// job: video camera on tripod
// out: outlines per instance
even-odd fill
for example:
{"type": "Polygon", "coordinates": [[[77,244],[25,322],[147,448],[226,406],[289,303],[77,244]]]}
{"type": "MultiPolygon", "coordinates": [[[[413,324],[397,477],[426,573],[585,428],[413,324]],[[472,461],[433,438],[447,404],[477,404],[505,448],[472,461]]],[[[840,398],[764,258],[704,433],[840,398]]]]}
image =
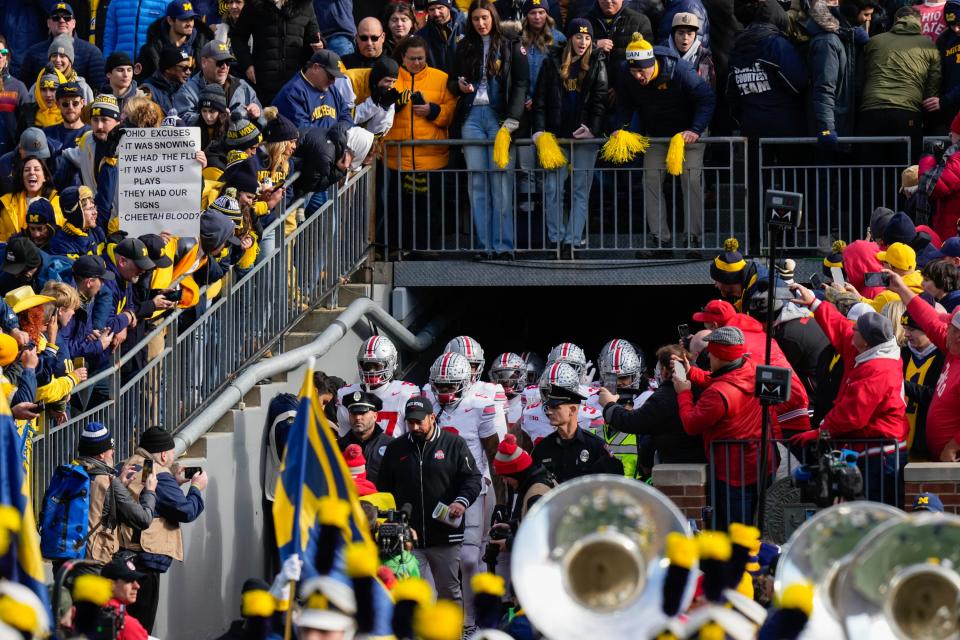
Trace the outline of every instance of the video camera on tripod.
{"type": "Polygon", "coordinates": [[[376,539],[380,556],[386,559],[400,555],[406,548],[406,543],[414,540],[409,523],[412,512],[412,506],[408,503],[404,503],[399,510],[391,509],[384,511],[378,511],[378,517],[386,519],[378,527],[376,539]]]}
{"type": "Polygon", "coordinates": [[[815,462],[800,466],[794,473],[794,479],[804,502],[810,502],[822,509],[835,503],[837,499],[851,501],[863,496],[863,479],[857,464],[859,453],[848,449],[836,450],[832,447],[829,437],[825,432],[821,432],[821,436],[811,447],[815,456],[815,462]]]}

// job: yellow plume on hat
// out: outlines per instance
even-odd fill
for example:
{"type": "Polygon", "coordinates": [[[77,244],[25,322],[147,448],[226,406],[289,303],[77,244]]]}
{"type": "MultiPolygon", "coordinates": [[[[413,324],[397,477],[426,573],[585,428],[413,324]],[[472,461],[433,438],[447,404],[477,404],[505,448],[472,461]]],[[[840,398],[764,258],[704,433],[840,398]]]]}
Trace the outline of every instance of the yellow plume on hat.
{"type": "Polygon", "coordinates": [[[789,586],[785,589],[779,603],[779,609],[797,609],[803,612],[808,616],[811,614],[813,606],[813,585],[810,583],[797,583],[789,586]]]}
{"type": "Polygon", "coordinates": [[[567,164],[567,160],[560,147],[554,134],[547,132],[543,132],[538,138],[535,144],[537,149],[539,162],[544,169],[549,170],[559,169],[567,164]]]}
{"type": "Polygon", "coordinates": [[[83,575],[76,578],[73,589],[73,598],[74,602],[88,602],[99,606],[103,606],[109,601],[112,596],[112,582],[108,579],[98,575],[83,575]]]}
{"type": "Polygon", "coordinates": [[[433,593],[429,583],[420,578],[409,578],[399,581],[392,591],[393,598],[396,602],[405,601],[412,601],[417,603],[418,605],[423,606],[431,603],[433,599],[433,593]]]}
{"type": "Polygon", "coordinates": [[[496,135],[493,150],[493,159],[495,164],[501,169],[505,169],[509,162],[509,148],[511,140],[511,134],[506,128],[501,126],[496,135]]]}
{"type": "Polygon", "coordinates": [[[354,578],[372,577],[376,575],[379,562],[376,546],[371,543],[360,542],[347,545],[345,552],[345,569],[348,576],[354,578]]]}
{"type": "Polygon", "coordinates": [[[481,593],[501,597],[505,594],[505,582],[503,577],[487,572],[483,572],[473,576],[470,583],[474,593],[481,593]]]}
{"type": "Polygon", "coordinates": [[[667,536],[666,543],[666,553],[668,558],[672,564],[689,570],[697,560],[698,556],[698,545],[695,539],[683,533],[677,532],[672,532],[667,536]]]}
{"type": "Polygon", "coordinates": [[[463,609],[454,602],[443,600],[433,605],[419,606],[415,612],[413,626],[416,636],[425,640],[459,640],[462,634],[463,616],[463,609]]]}
{"type": "Polygon", "coordinates": [[[346,528],[349,520],[350,506],[346,501],[330,496],[325,496],[318,499],[319,522],[323,525],[329,525],[341,528],[346,528]]]}
{"type": "Polygon", "coordinates": [[[241,611],[241,615],[246,618],[253,617],[267,618],[272,616],[277,608],[277,604],[272,596],[268,591],[262,590],[251,590],[242,594],[241,611]]]}

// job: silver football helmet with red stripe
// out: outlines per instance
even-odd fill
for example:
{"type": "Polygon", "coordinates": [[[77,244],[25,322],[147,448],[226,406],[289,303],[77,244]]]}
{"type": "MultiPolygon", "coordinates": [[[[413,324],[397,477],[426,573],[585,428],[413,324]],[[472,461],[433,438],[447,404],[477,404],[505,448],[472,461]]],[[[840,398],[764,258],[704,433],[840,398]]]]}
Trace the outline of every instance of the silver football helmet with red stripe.
{"type": "Polygon", "coordinates": [[[391,340],[385,336],[380,335],[368,338],[361,347],[357,357],[358,368],[361,381],[367,388],[377,388],[392,380],[398,364],[398,352],[391,340]]]}
{"type": "Polygon", "coordinates": [[[580,394],[580,376],[573,367],[566,363],[562,362],[554,362],[547,365],[543,373],[539,382],[540,397],[543,402],[546,402],[554,388],[560,388],[578,395],[580,394]]]}
{"type": "Polygon", "coordinates": [[[501,385],[507,397],[513,397],[522,391],[526,378],[526,364],[520,356],[510,351],[499,355],[493,362],[489,372],[490,381],[501,385]]]}
{"type": "Polygon", "coordinates": [[[435,360],[430,370],[429,380],[438,401],[442,406],[454,404],[462,398],[464,392],[469,388],[472,379],[471,366],[467,359],[459,353],[447,352],[435,360]]]}
{"type": "Polygon", "coordinates": [[[606,344],[601,352],[599,361],[601,382],[608,389],[626,388],[633,389],[639,389],[643,372],[643,364],[641,356],[630,342],[620,339],[615,339],[606,344]],[[630,377],[629,383],[623,384],[620,379],[630,377]]]}
{"type": "Polygon", "coordinates": [[[526,385],[537,385],[542,374],[545,364],[542,358],[536,352],[524,352],[519,355],[525,364],[526,380],[526,385]]]}
{"type": "Polygon", "coordinates": [[[449,341],[445,348],[445,351],[459,354],[465,357],[471,366],[472,372],[472,382],[479,381],[485,366],[484,350],[477,341],[466,335],[456,337],[449,341]]]}
{"type": "Polygon", "coordinates": [[[547,365],[559,362],[570,365],[576,372],[578,376],[582,376],[586,369],[587,363],[585,354],[582,348],[571,342],[564,342],[554,347],[550,352],[547,359],[547,365]]]}

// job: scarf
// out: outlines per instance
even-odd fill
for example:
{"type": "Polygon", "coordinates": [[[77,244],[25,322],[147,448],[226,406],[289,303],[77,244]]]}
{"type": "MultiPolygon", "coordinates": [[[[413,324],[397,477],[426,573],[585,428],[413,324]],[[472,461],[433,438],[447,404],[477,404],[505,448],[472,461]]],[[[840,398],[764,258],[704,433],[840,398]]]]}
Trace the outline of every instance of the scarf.
{"type": "Polygon", "coordinates": [[[696,68],[697,67],[696,58],[701,45],[700,39],[695,37],[693,44],[685,54],[681,54],[676,47],[673,37],[671,36],[668,42],[670,50],[677,54],[682,59],[688,62],[696,68]]]}

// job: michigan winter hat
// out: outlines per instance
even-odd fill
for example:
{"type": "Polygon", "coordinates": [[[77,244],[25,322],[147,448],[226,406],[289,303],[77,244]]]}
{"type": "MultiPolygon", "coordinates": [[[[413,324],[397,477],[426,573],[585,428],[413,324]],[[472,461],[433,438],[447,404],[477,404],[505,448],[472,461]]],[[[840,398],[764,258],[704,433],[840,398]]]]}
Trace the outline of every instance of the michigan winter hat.
{"type": "Polygon", "coordinates": [[[56,215],[52,204],[48,199],[40,197],[30,203],[27,210],[26,219],[27,224],[48,225],[55,229],[56,227],[56,215]]]}
{"type": "Polygon", "coordinates": [[[111,94],[99,94],[95,99],[91,106],[90,116],[95,117],[99,116],[110,117],[118,121],[120,120],[120,110],[117,98],[111,94]]]}
{"type": "Polygon", "coordinates": [[[258,127],[253,123],[244,117],[240,116],[233,116],[226,137],[227,144],[230,149],[238,150],[247,149],[251,147],[258,146],[262,141],[261,133],[258,127]]]}
{"type": "MultiPolygon", "coordinates": [[[[168,44],[160,52],[157,68],[163,72],[179,64],[190,60],[190,56],[186,51],[168,44]]],[[[219,87],[220,85],[215,85],[219,87]]]]}
{"type": "Polygon", "coordinates": [[[521,11],[523,16],[525,16],[530,12],[537,9],[542,9],[548,13],[549,13],[549,4],[548,0],[525,0],[522,5],[521,11]]]}
{"type": "Polygon", "coordinates": [[[59,88],[62,76],[55,72],[51,71],[42,75],[39,80],[38,85],[40,89],[51,89],[55,90],[59,88]]]}
{"type": "Polygon", "coordinates": [[[242,218],[240,206],[236,198],[228,193],[220,196],[209,206],[208,211],[215,211],[222,214],[234,222],[234,224],[238,224],[242,218]]]}
{"type": "Polygon", "coordinates": [[[724,252],[717,256],[710,266],[710,273],[713,280],[723,284],[735,284],[742,282],[742,274],[745,269],[747,264],[739,250],[739,241],[735,238],[729,238],[724,241],[724,252]]]}
{"type": "Polygon", "coordinates": [[[594,37],[594,32],[592,24],[587,20],[583,18],[575,18],[568,23],[566,30],[566,36],[569,38],[577,34],[584,34],[589,35],[591,39],[594,37]]]}
{"type": "Polygon", "coordinates": [[[48,59],[55,54],[61,54],[66,56],[72,65],[75,59],[74,46],[72,37],[65,33],[59,35],[52,40],[48,48],[47,57],[48,59]]]}
{"type": "Polygon", "coordinates": [[[847,245],[843,240],[838,240],[832,243],[831,252],[822,260],[822,269],[823,275],[832,277],[832,268],[838,268],[843,269],[843,251],[847,245]]]}
{"type": "Polygon", "coordinates": [[[214,109],[221,112],[227,111],[227,105],[226,96],[223,87],[217,84],[208,84],[200,93],[198,104],[198,109],[207,108],[214,109]]]}
{"type": "Polygon", "coordinates": [[[532,465],[532,458],[518,444],[516,438],[513,434],[507,434],[499,444],[497,450],[493,463],[495,472],[499,475],[511,475],[520,473],[528,468],[532,465]]]}
{"type": "Polygon", "coordinates": [[[876,256],[877,260],[890,264],[893,268],[904,271],[912,271],[916,269],[916,252],[909,246],[900,242],[895,242],[887,247],[886,251],[877,252],[876,256]]]}
{"type": "Polygon", "coordinates": [[[173,450],[176,446],[172,435],[160,427],[155,426],[146,430],[141,436],[139,444],[140,447],[150,453],[158,453],[173,450]]]}
{"type": "MultiPolygon", "coordinates": [[[[908,311],[905,310],[901,316],[900,321],[901,326],[908,328],[922,330],[922,328],[913,318],[908,311]]],[[[925,292],[917,296],[920,298],[932,307],[936,307],[936,302],[932,295],[926,292],[925,292]]]]}
{"type": "Polygon", "coordinates": [[[263,130],[264,141],[268,143],[273,143],[299,139],[299,133],[293,122],[278,112],[277,107],[269,106],[263,110],[263,117],[267,122],[263,130]]]}
{"type": "Polygon", "coordinates": [[[909,244],[913,241],[917,234],[916,228],[912,220],[904,212],[900,212],[893,215],[884,229],[882,237],[885,244],[890,245],[897,242],[905,244],[909,244]]]}
{"type": "Polygon", "coordinates": [[[220,178],[224,183],[226,188],[234,187],[237,193],[243,192],[257,194],[260,188],[260,183],[251,158],[229,165],[220,178]]]}
{"type": "Polygon", "coordinates": [[[740,329],[736,327],[720,327],[712,332],[703,339],[708,343],[708,352],[721,360],[728,361],[733,361],[744,356],[746,351],[744,335],[740,329]]]}
{"type": "Polygon", "coordinates": [[[110,431],[104,424],[97,422],[90,422],[82,427],[79,440],[78,449],[78,453],[83,456],[95,456],[114,448],[114,441],[110,431]]]}
{"type": "Polygon", "coordinates": [[[871,348],[883,343],[894,339],[894,333],[891,321],[885,315],[875,312],[869,313],[864,313],[857,318],[856,323],[856,330],[871,348]]]}
{"type": "Polygon", "coordinates": [[[654,66],[656,62],[652,44],[644,39],[640,33],[633,33],[631,42],[626,46],[626,60],[629,66],[635,68],[648,68],[654,66]]]}

